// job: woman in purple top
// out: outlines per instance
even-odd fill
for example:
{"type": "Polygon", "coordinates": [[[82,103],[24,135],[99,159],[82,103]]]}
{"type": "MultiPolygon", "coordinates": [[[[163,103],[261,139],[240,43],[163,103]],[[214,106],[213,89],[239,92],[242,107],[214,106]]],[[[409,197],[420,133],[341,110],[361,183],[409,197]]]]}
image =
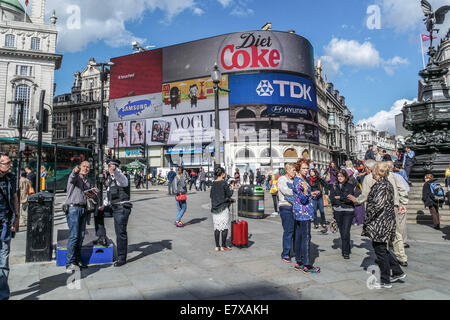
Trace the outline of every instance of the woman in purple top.
{"type": "Polygon", "coordinates": [[[331,187],[330,185],[335,185],[337,183],[337,179],[336,177],[338,170],[335,162],[333,161],[331,161],[329,165],[329,166],[325,172],[325,179],[328,184],[329,184],[329,187],[331,187]]]}

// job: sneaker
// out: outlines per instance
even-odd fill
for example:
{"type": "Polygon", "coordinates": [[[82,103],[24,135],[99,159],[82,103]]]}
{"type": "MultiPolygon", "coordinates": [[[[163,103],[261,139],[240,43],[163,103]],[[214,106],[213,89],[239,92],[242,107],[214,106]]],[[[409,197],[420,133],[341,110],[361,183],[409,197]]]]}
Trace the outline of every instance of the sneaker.
{"type": "Polygon", "coordinates": [[[178,226],[178,222],[176,220],[174,223],[175,226],[178,226]]]}
{"type": "Polygon", "coordinates": [[[392,288],[392,285],[391,284],[377,283],[376,283],[372,286],[376,289],[381,289],[385,288],[387,289],[392,288]]]}
{"type": "Polygon", "coordinates": [[[292,263],[292,262],[291,258],[287,256],[287,257],[282,258],[282,262],[283,261],[287,263],[292,263]]]}
{"type": "Polygon", "coordinates": [[[228,251],[233,250],[229,247],[221,247],[221,251],[228,251]]]}
{"type": "Polygon", "coordinates": [[[77,270],[79,270],[79,266],[73,263],[69,264],[71,265],[66,266],[66,271],[64,271],[68,274],[72,274],[71,273],[77,270]]]}
{"type": "Polygon", "coordinates": [[[390,283],[395,282],[399,280],[405,279],[407,275],[404,272],[403,274],[395,276],[390,277],[390,282],[392,282],[390,283]]]}
{"type": "Polygon", "coordinates": [[[278,214],[278,212],[274,212],[270,215],[275,216],[279,215],[278,214]]]}
{"type": "Polygon", "coordinates": [[[179,222],[178,222],[176,226],[179,227],[184,227],[184,225],[181,221],[179,222]]]}
{"type": "Polygon", "coordinates": [[[221,248],[219,247],[215,247],[215,251],[221,251],[221,248]]]}
{"type": "Polygon", "coordinates": [[[320,273],[320,267],[307,266],[303,266],[302,271],[306,274],[311,274],[320,273]]]}
{"type": "Polygon", "coordinates": [[[297,262],[294,267],[295,270],[299,270],[298,271],[303,269],[303,264],[297,262]]]}

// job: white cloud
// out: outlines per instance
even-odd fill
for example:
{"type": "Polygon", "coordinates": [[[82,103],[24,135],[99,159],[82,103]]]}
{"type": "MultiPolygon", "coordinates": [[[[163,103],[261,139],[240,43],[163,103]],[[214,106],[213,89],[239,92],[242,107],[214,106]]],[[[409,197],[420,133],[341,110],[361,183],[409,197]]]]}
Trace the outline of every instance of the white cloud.
{"type": "Polygon", "coordinates": [[[164,23],[170,23],[174,17],[185,11],[189,11],[195,15],[200,15],[205,12],[197,6],[196,0],[123,0],[119,1],[101,0],[73,0],[69,2],[58,0],[47,0],[46,11],[47,19],[55,9],[58,18],[57,27],[59,32],[58,37],[58,50],[65,52],[76,52],[84,50],[87,45],[94,42],[103,41],[109,46],[116,47],[131,44],[132,41],[139,41],[142,45],[146,39],[136,37],[126,27],[126,23],[142,19],[143,15],[146,11],[154,12],[158,10],[163,12],[165,16],[164,23]],[[80,12],[79,18],[69,10],[71,5],[79,8],[80,12]],[[73,17],[80,22],[79,27],[74,28],[69,21],[73,21],[73,17]]]}
{"type": "Polygon", "coordinates": [[[405,103],[409,104],[417,100],[416,99],[412,101],[407,99],[402,99],[395,101],[388,111],[384,110],[379,111],[374,115],[368,118],[358,121],[358,124],[363,122],[367,122],[372,124],[379,130],[386,130],[391,134],[395,134],[396,130],[395,129],[395,116],[400,113],[405,103]]]}
{"type": "Polygon", "coordinates": [[[227,7],[231,4],[229,3],[232,3],[232,0],[218,0],[218,1],[223,7],[227,7]]]}
{"type": "MultiPolygon", "coordinates": [[[[419,1],[411,0],[377,0],[377,4],[379,4],[382,10],[382,14],[381,19],[383,28],[392,28],[401,33],[406,32],[415,31],[425,33],[427,32],[423,21],[424,15],[419,1]]],[[[441,29],[438,35],[441,39],[446,34],[450,27],[450,15],[447,15],[446,20],[443,25],[436,25],[437,29],[441,29]]],[[[428,0],[432,6],[434,11],[435,11],[442,6],[450,4],[448,0],[428,0]]]]}
{"type": "Polygon", "coordinates": [[[403,64],[407,64],[408,60],[397,56],[387,60],[382,59],[379,52],[370,41],[366,41],[360,44],[358,41],[333,38],[328,45],[324,47],[325,55],[321,57],[326,72],[331,75],[339,72],[341,66],[350,66],[364,68],[376,68],[381,65],[388,74],[392,75],[396,67],[403,64]]]}

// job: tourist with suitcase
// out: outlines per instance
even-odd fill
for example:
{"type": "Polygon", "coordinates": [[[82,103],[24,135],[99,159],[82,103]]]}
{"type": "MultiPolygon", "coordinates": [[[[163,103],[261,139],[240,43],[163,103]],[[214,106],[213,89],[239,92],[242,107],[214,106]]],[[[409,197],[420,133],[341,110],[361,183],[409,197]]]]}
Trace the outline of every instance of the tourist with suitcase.
{"type": "Polygon", "coordinates": [[[224,168],[219,167],[214,170],[215,179],[212,185],[210,193],[211,203],[211,210],[213,218],[215,243],[216,244],[215,251],[227,251],[232,249],[227,246],[226,242],[230,223],[230,214],[229,210],[232,200],[233,191],[225,180],[226,174],[224,168]],[[220,242],[220,236],[222,241],[220,242]]]}

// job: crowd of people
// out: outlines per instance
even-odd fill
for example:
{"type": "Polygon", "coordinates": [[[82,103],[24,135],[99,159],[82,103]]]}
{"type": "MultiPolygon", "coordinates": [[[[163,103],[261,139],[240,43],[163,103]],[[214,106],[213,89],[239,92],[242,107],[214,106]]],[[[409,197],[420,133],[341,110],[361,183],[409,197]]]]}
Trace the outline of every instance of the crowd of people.
{"type": "MultiPolygon", "coordinates": [[[[361,235],[370,239],[381,274],[379,282],[375,284],[375,288],[391,288],[391,283],[407,277],[402,268],[409,266],[405,249],[410,247],[407,241],[406,209],[410,187],[409,174],[415,159],[414,151],[408,149],[396,163],[386,157],[376,160],[371,146],[367,153],[368,158],[358,170],[350,160],[338,167],[334,161],[330,162],[327,168],[321,168],[303,157],[295,163],[287,163],[282,169],[271,172],[265,177],[258,168],[255,176],[252,169],[242,175],[243,184],[255,182],[270,192],[274,203],[275,213],[280,215],[283,230],[282,237],[281,260],[287,263],[295,262],[294,269],[309,274],[320,273],[320,267],[314,266],[311,254],[311,227],[327,234],[329,226],[332,232],[339,230],[342,258],[348,260],[351,256],[351,228],[355,225],[362,225],[361,235]],[[333,220],[327,222],[324,208],[331,205],[333,220]]],[[[108,244],[104,222],[104,212],[109,211],[113,214],[117,249],[117,258],[114,266],[119,267],[127,263],[127,251],[128,243],[127,224],[133,206],[130,200],[130,177],[125,167],[119,169],[120,161],[110,158],[107,163],[104,198],[99,198],[99,190],[92,188],[88,176],[90,164],[86,161],[75,167],[69,176],[64,211],[66,215],[69,234],[67,249],[66,272],[71,273],[76,269],[89,267],[81,259],[81,249],[89,213],[94,213],[95,228],[98,238],[96,242],[104,245],[108,244]]],[[[7,154],[0,154],[0,231],[0,295],[0,299],[6,299],[10,296],[7,281],[9,271],[8,262],[11,239],[21,226],[26,226],[28,196],[36,191],[36,175],[31,167],[26,167],[19,180],[20,204],[15,189],[15,180],[11,174],[12,161],[7,154]]],[[[233,190],[241,185],[241,175],[237,169],[233,177],[227,175],[225,169],[218,167],[214,169],[214,180],[210,187],[211,210],[214,229],[215,251],[231,251],[227,241],[231,220],[230,215],[233,190]]],[[[177,210],[174,223],[176,227],[186,227],[182,220],[187,208],[188,192],[194,185],[197,190],[206,191],[207,173],[202,169],[198,172],[178,167],[176,173],[172,168],[167,175],[169,182],[169,194],[175,196],[177,210]]],[[[439,212],[443,189],[432,174],[425,174],[421,199],[432,215],[434,228],[440,229],[439,212]]],[[[450,164],[445,173],[446,186],[450,188],[450,164]]],[[[47,174],[45,168],[41,168],[43,175],[47,174]]]]}

